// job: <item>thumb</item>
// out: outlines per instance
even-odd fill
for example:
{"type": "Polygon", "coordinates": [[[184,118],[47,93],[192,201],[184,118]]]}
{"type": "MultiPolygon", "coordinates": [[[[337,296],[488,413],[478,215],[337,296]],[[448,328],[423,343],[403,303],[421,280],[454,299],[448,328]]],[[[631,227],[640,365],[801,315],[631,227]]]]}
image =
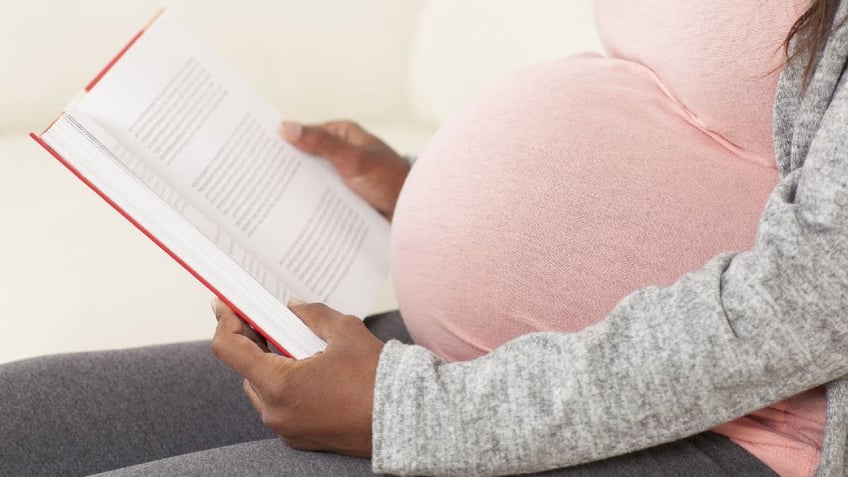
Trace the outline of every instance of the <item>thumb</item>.
{"type": "Polygon", "coordinates": [[[302,151],[323,157],[335,165],[339,164],[354,153],[353,146],[338,136],[319,126],[307,126],[288,121],[283,121],[280,127],[280,134],[291,144],[302,151]]]}
{"type": "Polygon", "coordinates": [[[307,303],[295,298],[291,298],[288,302],[288,308],[299,318],[317,335],[329,344],[335,337],[344,316],[336,311],[321,303],[307,303]]]}

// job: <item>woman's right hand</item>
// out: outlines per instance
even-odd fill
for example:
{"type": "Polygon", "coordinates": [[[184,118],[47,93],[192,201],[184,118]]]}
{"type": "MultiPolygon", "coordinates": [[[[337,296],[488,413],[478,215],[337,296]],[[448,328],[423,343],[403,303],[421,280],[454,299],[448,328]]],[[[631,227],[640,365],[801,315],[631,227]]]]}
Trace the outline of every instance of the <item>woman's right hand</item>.
{"type": "Polygon", "coordinates": [[[348,121],[333,121],[318,125],[307,126],[292,122],[284,121],[280,128],[281,135],[291,144],[302,151],[325,158],[336,168],[345,184],[391,221],[403,183],[411,168],[409,163],[381,140],[368,132],[355,123],[348,121]]]}

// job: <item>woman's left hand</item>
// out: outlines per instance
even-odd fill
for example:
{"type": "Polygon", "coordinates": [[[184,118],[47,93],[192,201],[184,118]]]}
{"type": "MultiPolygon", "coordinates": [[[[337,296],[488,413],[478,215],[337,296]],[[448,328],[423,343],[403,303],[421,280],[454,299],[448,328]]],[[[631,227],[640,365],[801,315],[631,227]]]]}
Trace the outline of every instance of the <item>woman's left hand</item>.
{"type": "Polygon", "coordinates": [[[289,308],[328,344],[326,350],[307,359],[295,360],[269,352],[262,339],[252,330],[228,307],[217,299],[212,303],[218,323],[211,347],[213,352],[219,359],[244,377],[244,391],[265,424],[294,449],[318,450],[359,457],[370,457],[372,442],[371,422],[377,365],[383,343],[371,334],[358,318],[341,314],[322,304],[289,303],[289,308]]]}

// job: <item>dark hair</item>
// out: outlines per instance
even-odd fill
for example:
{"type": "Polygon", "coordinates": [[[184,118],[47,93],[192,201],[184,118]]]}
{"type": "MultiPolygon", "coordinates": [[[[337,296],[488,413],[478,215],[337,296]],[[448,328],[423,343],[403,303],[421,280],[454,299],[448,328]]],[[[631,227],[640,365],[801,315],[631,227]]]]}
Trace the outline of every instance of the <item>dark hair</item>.
{"type": "Polygon", "coordinates": [[[846,19],[842,20],[838,26],[833,26],[834,18],[841,0],[813,0],[804,14],[793,24],[784,42],[783,47],[787,60],[787,64],[807,56],[802,83],[802,90],[807,88],[819,56],[830,33],[844,25],[846,19]],[[790,52],[790,42],[794,41],[790,52]]]}

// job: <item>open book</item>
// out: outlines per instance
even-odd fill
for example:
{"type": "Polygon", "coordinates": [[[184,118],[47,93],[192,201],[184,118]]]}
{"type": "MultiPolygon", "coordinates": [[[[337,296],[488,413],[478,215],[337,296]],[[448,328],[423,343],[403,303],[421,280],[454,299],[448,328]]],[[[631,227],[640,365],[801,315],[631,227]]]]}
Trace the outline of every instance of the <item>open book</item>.
{"type": "Polygon", "coordinates": [[[362,316],[369,311],[388,275],[388,222],[344,185],[328,161],[299,152],[283,140],[277,132],[282,117],[271,105],[257,96],[248,83],[166,11],[157,16],[86,88],[42,135],[30,135],[219,297],[272,344],[293,358],[304,358],[324,349],[325,343],[285,307],[289,296],[326,303],[341,312],[362,316]]]}

